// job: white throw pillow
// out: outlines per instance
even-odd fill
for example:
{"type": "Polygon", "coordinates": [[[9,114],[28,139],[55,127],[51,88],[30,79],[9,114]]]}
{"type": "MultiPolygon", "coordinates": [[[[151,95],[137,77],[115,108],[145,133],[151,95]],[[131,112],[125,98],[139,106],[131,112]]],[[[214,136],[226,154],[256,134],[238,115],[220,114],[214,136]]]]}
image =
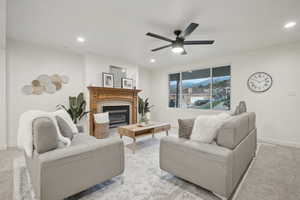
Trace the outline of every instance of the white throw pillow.
{"type": "Polygon", "coordinates": [[[213,142],[213,141],[217,135],[220,128],[230,117],[230,115],[226,113],[220,113],[222,114],[214,115],[201,115],[196,118],[194,123],[193,130],[191,136],[191,140],[196,140],[205,143],[209,143],[213,142]]]}
{"type": "Polygon", "coordinates": [[[95,122],[99,124],[104,123],[108,123],[109,121],[109,112],[103,112],[105,113],[100,113],[94,114],[94,116],[95,122]]]}
{"type": "Polygon", "coordinates": [[[65,121],[69,126],[74,134],[78,133],[78,130],[76,126],[72,120],[72,119],[67,111],[63,109],[60,109],[52,113],[54,117],[57,116],[58,116],[64,119],[65,121]]]}

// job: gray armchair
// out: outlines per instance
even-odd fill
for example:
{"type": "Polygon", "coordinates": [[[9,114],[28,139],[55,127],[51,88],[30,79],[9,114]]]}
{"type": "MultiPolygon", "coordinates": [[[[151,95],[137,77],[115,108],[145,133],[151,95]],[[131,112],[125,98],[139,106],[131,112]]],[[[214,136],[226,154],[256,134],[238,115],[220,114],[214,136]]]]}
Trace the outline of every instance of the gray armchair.
{"type": "Polygon", "coordinates": [[[257,143],[257,138],[254,113],[245,113],[234,117],[224,124],[219,132],[216,140],[216,144],[208,144],[195,141],[189,139],[192,131],[193,120],[188,120],[184,122],[186,126],[181,123],[179,131],[179,138],[171,137],[166,137],[161,140],[160,149],[160,168],[166,171],[191,182],[211,191],[222,197],[227,198],[231,197],[234,190],[243,176],[255,154],[257,143]]]}
{"type": "MultiPolygon", "coordinates": [[[[26,161],[36,197],[41,200],[60,200],[93,186],[97,184],[110,179],[123,173],[124,169],[124,146],[123,141],[117,138],[113,139],[96,140],[98,139],[83,133],[79,133],[74,136],[71,146],[64,148],[59,148],[41,153],[38,150],[39,145],[34,141],[34,150],[33,157],[27,157],[25,154],[26,161]]],[[[40,136],[52,130],[51,126],[51,122],[46,119],[40,119],[33,124],[34,128],[34,134],[40,136]]],[[[34,137],[34,140],[38,138],[34,137]]]]}

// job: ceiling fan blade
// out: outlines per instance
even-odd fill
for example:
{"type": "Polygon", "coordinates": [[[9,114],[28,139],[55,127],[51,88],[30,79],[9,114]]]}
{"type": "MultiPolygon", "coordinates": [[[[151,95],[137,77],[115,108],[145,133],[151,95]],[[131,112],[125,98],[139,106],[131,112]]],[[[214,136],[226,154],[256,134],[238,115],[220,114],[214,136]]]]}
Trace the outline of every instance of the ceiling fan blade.
{"type": "Polygon", "coordinates": [[[216,41],[212,40],[205,40],[201,41],[184,41],[183,44],[186,45],[210,45],[214,43],[216,41]]]}
{"type": "Polygon", "coordinates": [[[171,45],[173,44],[168,44],[170,45],[167,45],[154,49],[151,50],[152,52],[160,50],[165,48],[173,46],[171,45]]]}
{"type": "Polygon", "coordinates": [[[197,28],[199,24],[195,23],[191,23],[183,32],[180,36],[182,38],[184,38],[188,36],[197,28]]]}
{"type": "Polygon", "coordinates": [[[174,41],[170,39],[163,36],[158,35],[153,33],[148,32],[146,35],[152,37],[166,41],[171,42],[172,42],[174,41]]]}

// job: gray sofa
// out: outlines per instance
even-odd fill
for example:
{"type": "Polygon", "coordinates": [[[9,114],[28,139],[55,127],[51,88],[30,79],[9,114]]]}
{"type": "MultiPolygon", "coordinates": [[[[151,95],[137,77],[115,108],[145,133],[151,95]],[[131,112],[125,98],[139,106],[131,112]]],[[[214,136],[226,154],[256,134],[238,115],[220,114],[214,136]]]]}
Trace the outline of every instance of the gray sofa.
{"type": "MultiPolygon", "coordinates": [[[[36,150],[38,146],[35,141],[35,148],[33,157],[25,156],[31,180],[37,199],[44,200],[60,200],[77,193],[97,184],[110,179],[123,173],[124,169],[124,146],[122,140],[117,138],[113,139],[108,139],[98,140],[93,137],[83,133],[74,135],[71,146],[64,148],[58,148],[42,153],[38,153],[36,150]]],[[[35,128],[35,132],[43,130],[49,133],[53,128],[51,124],[45,125],[45,118],[43,122],[43,127],[35,128]]],[[[43,135],[43,133],[33,133],[36,135],[43,135]]]]}
{"type": "Polygon", "coordinates": [[[221,127],[216,139],[216,144],[206,144],[188,139],[192,131],[193,119],[185,121],[180,127],[179,138],[173,137],[165,137],[161,140],[160,147],[160,167],[161,169],[207,189],[222,197],[227,198],[231,197],[234,190],[243,176],[255,154],[257,145],[257,133],[255,123],[255,113],[244,113],[233,117],[221,127]]]}

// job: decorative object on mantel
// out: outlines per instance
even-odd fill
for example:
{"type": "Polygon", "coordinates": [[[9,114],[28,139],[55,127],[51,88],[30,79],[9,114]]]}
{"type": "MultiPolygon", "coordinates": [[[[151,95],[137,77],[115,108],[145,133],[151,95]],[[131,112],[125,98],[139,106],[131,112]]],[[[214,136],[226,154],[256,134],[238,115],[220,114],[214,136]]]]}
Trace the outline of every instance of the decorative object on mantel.
{"type": "Polygon", "coordinates": [[[142,90],[133,90],[118,88],[93,87],[88,87],[89,90],[90,104],[89,124],[90,128],[90,135],[95,136],[95,131],[94,114],[98,113],[99,112],[98,107],[98,105],[100,105],[105,102],[105,103],[112,102],[122,102],[129,103],[130,105],[130,123],[137,123],[137,94],[142,90]]]}
{"type": "Polygon", "coordinates": [[[273,83],[272,76],[264,72],[255,72],[257,73],[252,74],[249,78],[247,82],[248,88],[253,92],[259,93],[264,92],[265,92],[271,88],[273,83]]]}
{"type": "Polygon", "coordinates": [[[133,79],[126,78],[122,78],[121,80],[122,84],[122,88],[127,89],[133,89],[133,79]]]}
{"type": "Polygon", "coordinates": [[[103,87],[112,88],[114,87],[114,75],[112,74],[103,72],[102,75],[102,79],[103,87]]]}
{"type": "Polygon", "coordinates": [[[126,78],[126,72],[127,72],[126,68],[119,67],[117,66],[112,66],[111,64],[110,69],[110,73],[114,75],[114,87],[117,88],[121,88],[122,84],[121,80],[123,79],[121,78],[126,78]]]}
{"type": "Polygon", "coordinates": [[[81,93],[76,97],[69,97],[69,108],[66,108],[66,106],[59,104],[61,105],[57,105],[57,109],[65,109],[68,113],[72,119],[75,124],[76,124],[84,117],[90,112],[88,111],[86,111],[86,102],[84,99],[84,95],[85,94],[81,93]]]}
{"type": "Polygon", "coordinates": [[[63,84],[67,84],[69,82],[69,78],[67,76],[63,75],[61,76],[57,74],[55,74],[51,76],[44,74],[41,75],[36,78],[38,79],[33,80],[31,83],[31,85],[25,85],[22,89],[23,93],[27,95],[40,95],[44,93],[42,92],[45,92],[49,94],[52,94],[58,91],[62,88],[63,84]]]}
{"type": "Polygon", "coordinates": [[[147,97],[144,101],[141,97],[138,97],[138,103],[139,107],[138,111],[140,115],[140,123],[142,123],[142,125],[147,124],[149,123],[151,119],[151,116],[150,109],[155,106],[151,105],[151,107],[148,101],[148,99],[147,97]]]}

